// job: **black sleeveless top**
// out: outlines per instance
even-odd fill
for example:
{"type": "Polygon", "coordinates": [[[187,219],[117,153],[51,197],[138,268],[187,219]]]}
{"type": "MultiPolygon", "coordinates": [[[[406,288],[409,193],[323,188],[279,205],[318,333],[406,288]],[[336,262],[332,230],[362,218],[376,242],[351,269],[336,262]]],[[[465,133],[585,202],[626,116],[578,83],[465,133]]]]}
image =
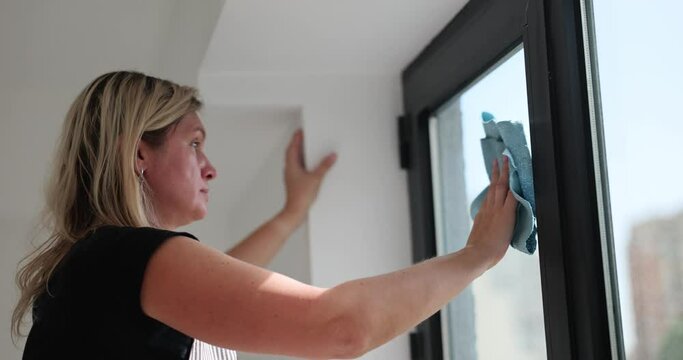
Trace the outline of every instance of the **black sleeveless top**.
{"type": "Polygon", "coordinates": [[[86,238],[76,242],[55,270],[49,282],[49,292],[44,292],[33,304],[33,323],[24,349],[23,360],[44,359],[188,359],[194,339],[173,329],[143,313],[140,301],[140,295],[144,272],[148,261],[155,250],[168,238],[179,235],[183,235],[198,240],[187,232],[177,232],[146,227],[130,227],[102,226],[86,238]]]}

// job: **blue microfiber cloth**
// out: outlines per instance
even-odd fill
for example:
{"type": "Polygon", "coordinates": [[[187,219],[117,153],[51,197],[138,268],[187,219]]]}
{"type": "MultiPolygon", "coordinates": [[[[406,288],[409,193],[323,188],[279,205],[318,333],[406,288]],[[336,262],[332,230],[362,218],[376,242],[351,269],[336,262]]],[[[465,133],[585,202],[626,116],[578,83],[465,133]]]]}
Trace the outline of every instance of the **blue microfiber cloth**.
{"type": "MultiPolygon", "coordinates": [[[[533,181],[532,165],[530,152],[526,142],[522,124],[518,122],[496,120],[492,114],[483,111],[482,115],[485,138],[481,139],[481,146],[489,180],[492,175],[491,165],[496,157],[502,170],[503,156],[508,157],[510,169],[509,184],[513,194],[518,202],[515,226],[511,242],[511,247],[528,254],[533,254],[537,246],[536,235],[537,231],[535,214],[536,210],[533,181]]],[[[474,219],[488,191],[488,185],[474,200],[470,208],[470,216],[474,219]]]]}

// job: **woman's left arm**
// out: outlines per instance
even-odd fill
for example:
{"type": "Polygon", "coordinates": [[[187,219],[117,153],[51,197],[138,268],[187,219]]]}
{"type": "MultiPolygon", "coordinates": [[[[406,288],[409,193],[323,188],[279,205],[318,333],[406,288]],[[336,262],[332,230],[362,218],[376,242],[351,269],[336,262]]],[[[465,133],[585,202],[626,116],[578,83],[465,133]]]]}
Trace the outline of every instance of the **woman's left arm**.
{"type": "Polygon", "coordinates": [[[316,198],[325,175],[336,161],[336,154],[330,154],[326,156],[316,169],[310,172],[306,170],[303,158],[303,130],[298,130],[293,135],[286,153],[284,177],[287,194],[286,206],[276,215],[258,228],[242,241],[225,253],[231,256],[252,264],[263,267],[267,266],[293,232],[303,223],[312,204],[316,198]]]}

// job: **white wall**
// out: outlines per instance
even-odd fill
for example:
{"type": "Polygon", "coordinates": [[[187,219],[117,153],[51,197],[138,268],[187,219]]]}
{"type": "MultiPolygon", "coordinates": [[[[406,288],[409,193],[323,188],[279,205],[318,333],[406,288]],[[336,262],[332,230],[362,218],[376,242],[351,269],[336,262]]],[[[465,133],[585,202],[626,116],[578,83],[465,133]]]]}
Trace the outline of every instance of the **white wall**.
{"type": "MultiPolygon", "coordinates": [[[[338,75],[230,74],[200,74],[199,84],[206,102],[211,106],[247,106],[252,108],[289,107],[300,107],[305,135],[305,155],[309,169],[317,164],[325,153],[332,150],[338,153],[337,162],[326,178],[317,200],[310,212],[308,222],[312,285],[330,287],[351,279],[375,275],[399,269],[411,264],[410,224],[406,173],[399,168],[396,117],[402,109],[399,77],[390,75],[342,74],[338,75]]],[[[407,335],[403,335],[367,354],[364,359],[409,359],[409,347],[407,335]]]]}
{"type": "MultiPolygon", "coordinates": [[[[235,107],[207,106],[201,116],[208,133],[206,145],[207,155],[217,169],[218,176],[210,185],[209,213],[205,219],[182,229],[196,235],[204,242],[219,249],[227,249],[246,237],[261,224],[281,210],[285,202],[284,174],[285,152],[291,136],[301,124],[301,111],[297,108],[276,107],[260,108],[239,106],[235,107]]],[[[268,268],[306,283],[311,283],[310,253],[308,227],[305,222],[288,240],[268,268]]],[[[281,358],[239,352],[240,360],[251,360],[281,358]]]]}
{"type": "MultiPolygon", "coordinates": [[[[0,354],[3,359],[21,358],[22,338],[18,349],[12,344],[9,331],[11,312],[17,300],[17,290],[14,281],[17,263],[29,250],[31,237],[36,235],[32,229],[37,215],[43,204],[42,188],[62,121],[71,102],[87,83],[104,72],[123,69],[137,70],[183,82],[196,83],[198,71],[224,0],[198,1],[189,10],[182,0],[116,0],[64,0],[60,1],[4,0],[0,4],[0,167],[0,226],[3,236],[0,247],[0,322],[3,326],[0,332],[0,354]],[[185,29],[189,24],[196,24],[190,29],[185,29]]],[[[45,238],[38,236],[35,243],[45,238]]]]}
{"type": "MultiPolygon", "coordinates": [[[[202,113],[202,119],[207,130],[206,154],[217,170],[217,178],[210,183],[211,192],[207,218],[178,230],[191,232],[204,242],[218,249],[228,249],[246,237],[255,229],[282,209],[285,203],[284,173],[285,153],[290,137],[301,124],[301,114],[298,108],[275,108],[261,109],[242,107],[207,107],[202,113]]],[[[288,240],[268,268],[304,282],[310,283],[310,256],[307,227],[305,222],[288,240]]]]}
{"type": "MultiPolygon", "coordinates": [[[[204,120],[210,133],[207,148],[220,173],[212,189],[209,217],[187,229],[215,247],[225,248],[246,236],[249,231],[280,209],[284,198],[281,169],[285,146],[294,128],[302,124],[305,131],[305,151],[310,168],[329,150],[336,150],[339,157],[324,184],[306,223],[293,236],[270,268],[318,286],[333,286],[347,280],[383,273],[411,265],[410,224],[406,175],[399,167],[396,120],[402,109],[399,74],[394,67],[381,74],[341,73],[300,74],[256,73],[200,73],[199,88],[207,104],[204,120]],[[241,140],[250,140],[239,149],[251,149],[239,152],[233,147],[241,140]],[[249,174],[246,178],[230,174],[241,171],[249,174]]],[[[20,349],[14,348],[9,339],[9,317],[17,297],[14,279],[17,261],[29,250],[32,223],[43,202],[42,186],[63,118],[71,101],[90,80],[104,72],[117,69],[134,69],[189,84],[196,83],[199,66],[224,0],[215,0],[189,3],[182,0],[154,0],[141,2],[134,0],[65,0],[58,2],[41,2],[30,0],[4,0],[0,6],[0,129],[0,228],[5,236],[0,245],[0,320],[7,326],[0,333],[0,353],[7,358],[20,358],[20,349]]],[[[408,336],[401,336],[367,355],[366,359],[409,359],[408,336]]],[[[440,25],[424,20],[425,24],[437,29],[440,25]]],[[[404,62],[394,59],[392,65],[404,62]]]]}

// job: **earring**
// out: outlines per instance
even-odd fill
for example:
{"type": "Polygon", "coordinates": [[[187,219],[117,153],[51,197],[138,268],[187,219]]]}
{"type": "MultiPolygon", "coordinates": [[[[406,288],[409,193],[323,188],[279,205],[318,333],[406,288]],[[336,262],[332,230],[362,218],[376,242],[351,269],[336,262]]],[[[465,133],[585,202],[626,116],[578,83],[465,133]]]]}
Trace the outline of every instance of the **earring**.
{"type": "Polygon", "coordinates": [[[144,167],[141,171],[139,176],[138,177],[139,181],[142,182],[144,181],[144,174],[145,170],[144,167]]]}

